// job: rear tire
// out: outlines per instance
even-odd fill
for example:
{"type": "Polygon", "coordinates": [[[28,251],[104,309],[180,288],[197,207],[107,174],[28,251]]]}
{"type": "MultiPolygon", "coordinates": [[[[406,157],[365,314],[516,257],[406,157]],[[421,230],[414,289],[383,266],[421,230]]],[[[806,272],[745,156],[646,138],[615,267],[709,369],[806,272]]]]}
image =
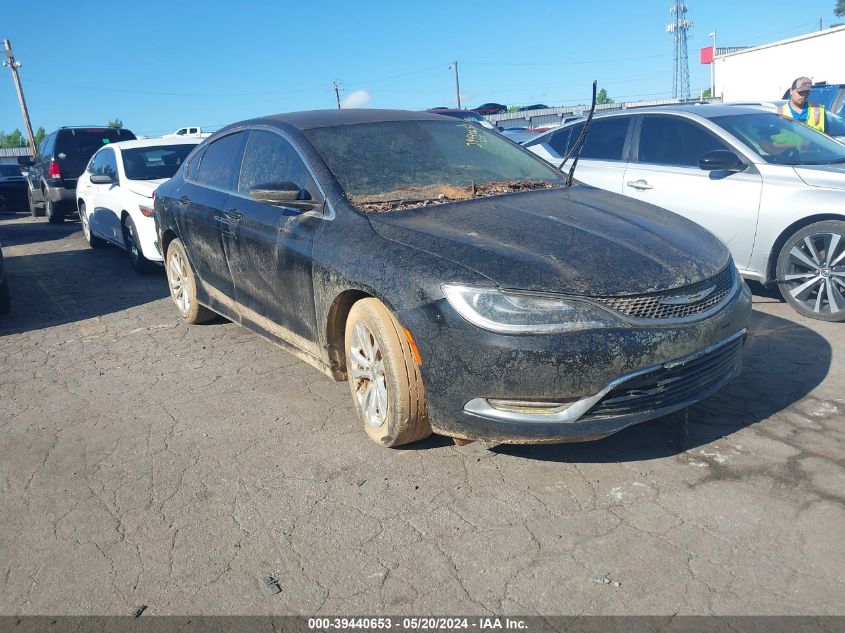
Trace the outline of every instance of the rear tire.
{"type": "Polygon", "coordinates": [[[786,240],[779,254],[776,267],[778,284],[781,294],[794,310],[805,317],[830,322],[845,322],[845,221],[829,220],[811,224],[797,231],[786,240]]]}
{"type": "Polygon", "coordinates": [[[39,208],[37,204],[33,199],[32,191],[28,189],[27,194],[30,215],[34,218],[39,217],[43,217],[45,213],[43,207],[39,208]]]}
{"type": "Polygon", "coordinates": [[[65,210],[58,204],[53,202],[47,197],[44,204],[45,206],[45,212],[49,223],[54,224],[62,224],[65,220],[65,210]]]}
{"type": "Polygon", "coordinates": [[[127,215],[123,221],[122,227],[124,242],[131,266],[139,274],[148,274],[156,270],[157,266],[145,257],[138,242],[138,237],[137,230],[131,217],[127,215]]]}
{"type": "Polygon", "coordinates": [[[171,241],[167,249],[165,266],[171,298],[173,299],[182,320],[189,324],[197,324],[209,321],[215,318],[215,313],[206,307],[199,304],[196,291],[197,281],[181,241],[177,238],[171,241]]]}
{"type": "Polygon", "coordinates": [[[422,439],[431,434],[423,385],[418,365],[408,339],[398,321],[380,301],[370,298],[354,303],[347,320],[345,334],[346,365],[350,390],[357,413],[369,437],[382,446],[395,447],[422,439]]]}
{"type": "Polygon", "coordinates": [[[84,236],[88,245],[92,248],[101,248],[106,246],[107,242],[101,238],[94,235],[91,231],[89,217],[88,219],[86,206],[84,202],[79,202],[79,214],[84,236]]]}

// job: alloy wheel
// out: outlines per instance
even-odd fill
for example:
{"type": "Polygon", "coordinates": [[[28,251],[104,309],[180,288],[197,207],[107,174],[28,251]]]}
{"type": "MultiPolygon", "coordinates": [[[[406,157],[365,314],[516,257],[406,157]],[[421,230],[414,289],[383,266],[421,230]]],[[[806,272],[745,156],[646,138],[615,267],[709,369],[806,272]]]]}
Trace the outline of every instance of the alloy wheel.
{"type": "Polygon", "coordinates": [[[364,323],[359,322],[355,324],[349,344],[349,352],[347,360],[348,368],[355,386],[355,392],[357,403],[364,415],[366,422],[373,427],[378,428],[384,426],[387,416],[388,396],[386,382],[384,359],[375,336],[364,323]]]}
{"type": "Polygon", "coordinates": [[[137,268],[140,260],[140,252],[138,247],[133,225],[128,222],[125,225],[125,240],[126,240],[129,253],[133,265],[137,268]]]}
{"type": "Polygon", "coordinates": [[[824,232],[812,234],[795,241],[790,250],[782,282],[786,285],[793,300],[801,305],[807,310],[817,314],[832,315],[845,311],[845,236],[837,233],[824,232]]]}
{"type": "Polygon", "coordinates": [[[87,215],[87,209],[82,205],[79,211],[80,221],[82,227],[84,236],[86,240],[90,245],[91,239],[91,234],[88,216],[87,215]]]}
{"type": "Polygon", "coordinates": [[[171,295],[179,310],[184,315],[190,311],[190,299],[188,286],[190,282],[187,275],[187,268],[181,252],[173,248],[168,258],[167,273],[171,295]]]}

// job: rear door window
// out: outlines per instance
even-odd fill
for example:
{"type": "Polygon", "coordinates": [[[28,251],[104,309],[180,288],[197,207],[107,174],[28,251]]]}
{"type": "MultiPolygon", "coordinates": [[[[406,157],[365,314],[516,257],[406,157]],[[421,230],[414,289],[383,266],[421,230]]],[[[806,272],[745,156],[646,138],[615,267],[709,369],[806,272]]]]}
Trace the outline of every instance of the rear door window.
{"type": "Polygon", "coordinates": [[[239,174],[244,145],[247,136],[245,132],[241,131],[230,134],[219,139],[210,144],[205,151],[196,172],[196,183],[205,185],[229,191],[235,190],[237,186],[237,179],[239,174]]]}
{"type": "Polygon", "coordinates": [[[700,157],[711,151],[729,148],[714,135],[696,123],[679,117],[659,116],[645,116],[642,121],[637,157],[638,162],[654,164],[687,167],[698,167],[700,157]]]}
{"type": "Polygon", "coordinates": [[[580,158],[599,160],[622,160],[629,124],[632,117],[610,117],[610,118],[594,120],[589,128],[586,140],[580,158]]]}

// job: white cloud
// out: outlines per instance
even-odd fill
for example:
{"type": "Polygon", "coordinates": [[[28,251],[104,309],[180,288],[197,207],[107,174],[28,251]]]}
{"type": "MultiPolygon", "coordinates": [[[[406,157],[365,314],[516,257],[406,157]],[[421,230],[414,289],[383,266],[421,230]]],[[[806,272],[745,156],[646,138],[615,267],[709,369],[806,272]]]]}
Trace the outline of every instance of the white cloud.
{"type": "Polygon", "coordinates": [[[362,90],[357,90],[350,93],[341,100],[341,108],[347,109],[363,107],[370,102],[372,98],[369,92],[362,90]]]}

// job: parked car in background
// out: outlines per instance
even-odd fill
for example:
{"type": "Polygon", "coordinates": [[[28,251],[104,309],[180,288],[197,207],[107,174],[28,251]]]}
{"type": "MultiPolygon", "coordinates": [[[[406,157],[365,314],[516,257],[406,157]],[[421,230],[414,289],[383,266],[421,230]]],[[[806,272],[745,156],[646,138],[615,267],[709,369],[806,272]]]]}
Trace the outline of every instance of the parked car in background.
{"type": "Polygon", "coordinates": [[[507,106],[501,104],[495,103],[485,103],[478,107],[471,110],[477,113],[483,115],[499,114],[507,111],[507,106]]]}
{"type": "Polygon", "coordinates": [[[474,122],[489,129],[494,129],[494,126],[481,115],[476,112],[468,110],[446,109],[439,108],[437,109],[430,109],[428,112],[474,122]]]}
{"type": "Polygon", "coordinates": [[[165,138],[175,136],[197,137],[204,138],[211,136],[211,132],[203,132],[202,128],[198,126],[189,126],[187,127],[179,128],[172,133],[162,136],[165,138]]]}
{"type": "Polygon", "coordinates": [[[21,211],[27,208],[27,189],[26,180],[20,168],[17,164],[0,164],[0,211],[12,212],[21,211]]]}
{"type": "Polygon", "coordinates": [[[187,137],[180,138],[143,139],[110,144],[99,149],[91,158],[77,185],[77,204],[85,238],[91,247],[98,248],[109,242],[126,250],[132,267],[136,272],[145,273],[155,269],[163,259],[158,247],[153,217],[153,194],[158,186],[174,175],[189,153],[202,141],[199,137],[187,137]]]}
{"type": "Polygon", "coordinates": [[[46,215],[50,223],[63,223],[67,213],[75,213],[77,209],[75,191],[78,178],[91,157],[102,145],[137,138],[130,130],[123,128],[97,127],[62,127],[46,136],[39,146],[33,160],[24,162],[29,168],[27,187],[28,204],[31,215],[35,217],[46,215]]]}
{"type": "Polygon", "coordinates": [[[10,310],[11,305],[10,298],[10,293],[7,280],[5,274],[2,249],[2,244],[0,244],[0,315],[7,314],[10,310]]]}
{"type": "Polygon", "coordinates": [[[707,231],[670,212],[588,187],[565,189],[562,175],[543,161],[494,132],[432,113],[349,109],[284,114],[241,122],[224,128],[194,151],[174,177],[159,187],[155,200],[155,218],[172,298],[183,321],[197,324],[219,313],[279,343],[337,380],[347,379],[358,416],[371,439],[384,446],[398,446],[437,432],[457,438],[527,443],[594,439],[682,408],[715,392],[736,374],[750,311],[750,297],[725,247],[707,231]]]}
{"type": "Polygon", "coordinates": [[[546,104],[533,104],[520,107],[518,109],[519,112],[526,111],[549,109],[550,108],[546,104]]]}
{"type": "MultiPolygon", "coordinates": [[[[644,107],[594,118],[575,173],[578,181],[672,210],[704,226],[728,245],[743,276],[767,284],[777,284],[786,301],[803,316],[829,321],[845,321],[845,147],[829,137],[773,111],[757,107],[718,105],[644,107]]],[[[559,168],[585,123],[574,122],[526,143],[526,147],[559,168]]]]}

